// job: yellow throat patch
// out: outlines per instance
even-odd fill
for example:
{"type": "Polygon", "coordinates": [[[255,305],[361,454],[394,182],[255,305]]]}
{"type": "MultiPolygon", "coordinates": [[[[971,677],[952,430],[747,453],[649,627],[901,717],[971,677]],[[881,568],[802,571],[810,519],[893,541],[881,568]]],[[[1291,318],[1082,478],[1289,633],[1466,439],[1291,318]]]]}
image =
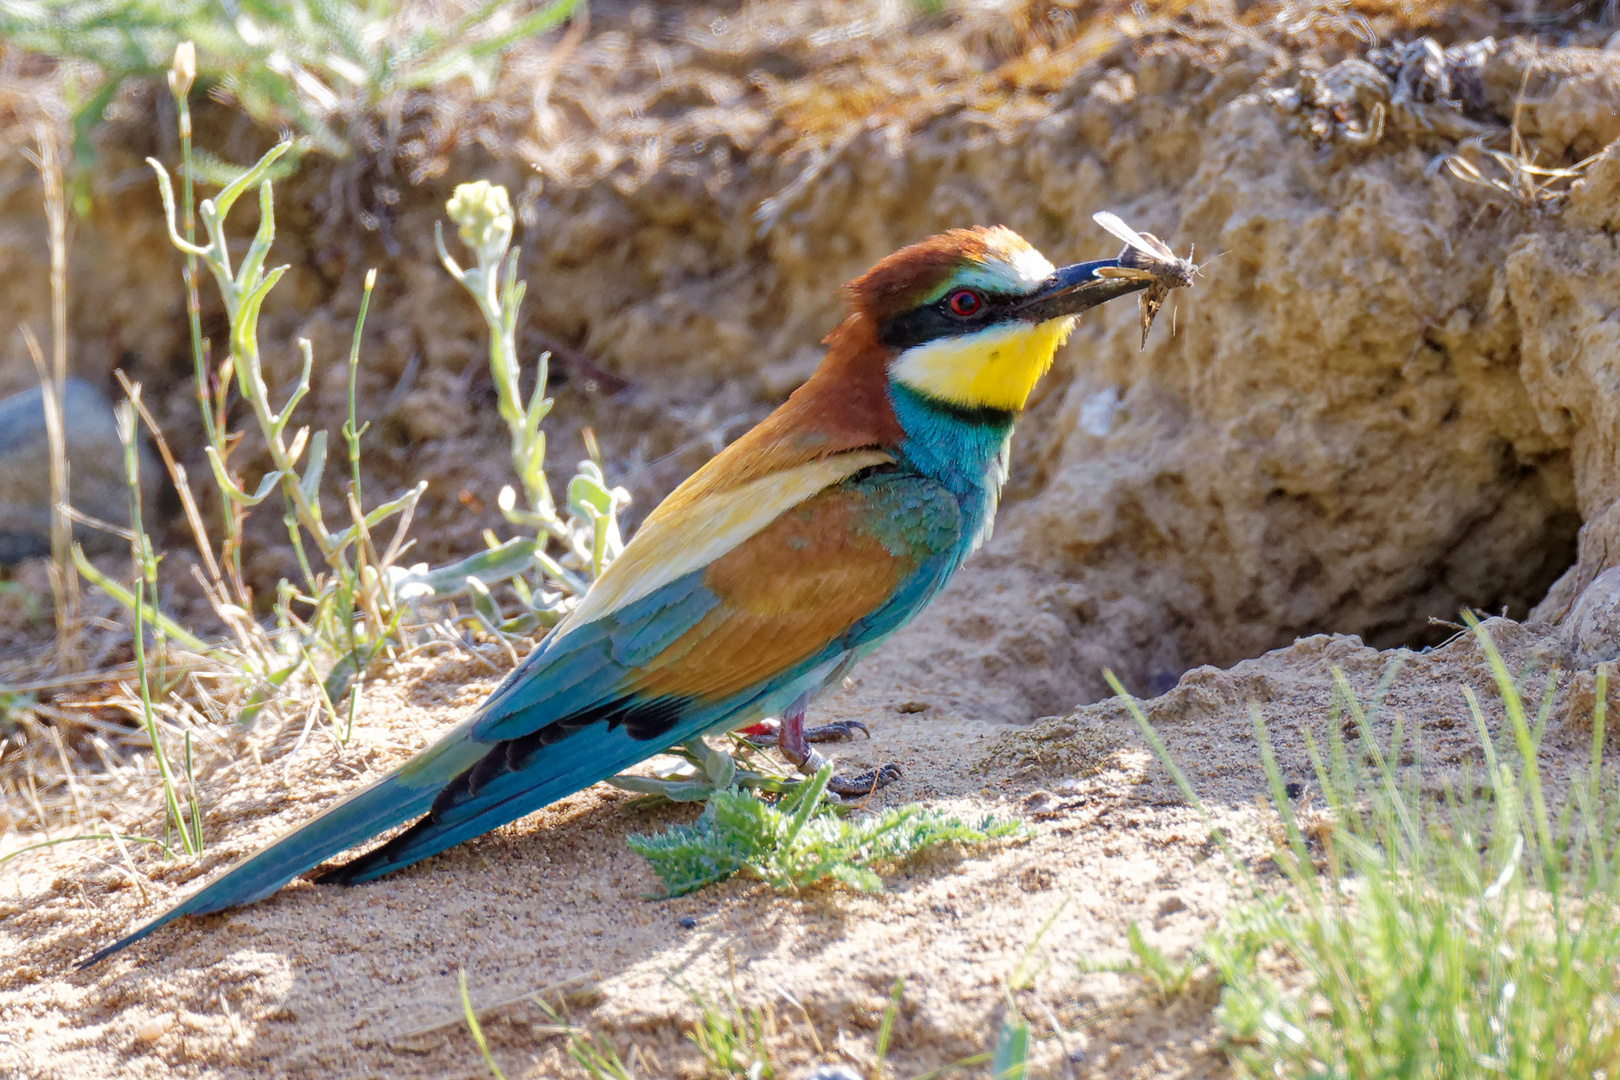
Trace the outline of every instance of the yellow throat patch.
{"type": "Polygon", "coordinates": [[[992,408],[1015,412],[1021,411],[1032,389],[1051,366],[1056,351],[1073,329],[1076,319],[1072,316],[1037,323],[1015,322],[998,324],[975,333],[936,339],[903,351],[891,368],[891,378],[913,390],[964,408],[992,408]]]}

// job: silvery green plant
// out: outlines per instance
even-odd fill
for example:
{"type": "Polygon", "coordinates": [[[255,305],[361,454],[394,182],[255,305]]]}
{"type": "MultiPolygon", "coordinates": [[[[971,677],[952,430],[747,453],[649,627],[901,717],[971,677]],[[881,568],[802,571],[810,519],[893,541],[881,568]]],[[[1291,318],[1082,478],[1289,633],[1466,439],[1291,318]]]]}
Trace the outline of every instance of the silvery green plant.
{"type": "Polygon", "coordinates": [[[549,353],[539,355],[534,387],[525,402],[520,388],[521,364],[516,343],[520,309],[527,285],[516,275],[520,252],[511,245],[516,223],[507,188],[482,180],[457,186],[445,209],[475,261],[465,269],[445,246],[442,225],[436,228],[436,246],[445,268],[470,293],[489,330],[489,355],[499,414],[509,431],[511,461],[519,484],[502,486],[497,502],[505,519],[522,533],[462,562],[435,569],[421,565],[396,572],[389,583],[401,601],[467,595],[479,620],[492,632],[521,633],[558,621],[624,547],[617,515],[631,501],[624,487],[609,488],[594,451],[567,484],[565,507],[558,508],[545,470],[546,442],[542,424],[555,403],[547,394],[549,353]],[[512,618],[501,615],[488,586],[509,581],[523,608],[512,618]],[[562,549],[555,557],[547,549],[555,542],[562,549]]]}
{"type": "MultiPolygon", "coordinates": [[[[173,192],[167,172],[156,159],[148,159],[158,176],[172,243],[184,253],[197,257],[215,278],[230,326],[230,360],[241,396],[249,405],[273,464],[250,494],[231,474],[227,464],[228,449],[217,443],[204,448],[220,490],[237,506],[256,507],[279,488],[299,526],[308,534],[324,561],[344,579],[358,578],[350,555],[368,531],[397,514],[409,514],[427,488],[426,480],[336,532],[325,523],[318,495],[327,455],[327,433],[300,426],[288,442],[287,433],[294,411],[309,392],[314,353],[309,339],[298,339],[303,367],[297,384],[280,410],[273,406],[264,376],[257,338],[257,321],[265,299],[289,267],[283,265],[267,271],[263,267],[275,232],[272,183],[265,175],[292,144],[283,141],[211,199],[203,199],[198,209],[210,241],[206,248],[185,240],[176,229],[173,192]],[[257,182],[261,215],[258,230],[239,268],[232,272],[224,221],[236,200],[257,182]],[[301,473],[298,466],[307,448],[308,458],[301,473]]],[[[366,299],[376,281],[374,273],[367,276],[366,299]]]]}
{"type": "Polygon", "coordinates": [[[219,547],[207,533],[184,468],[172,458],[136,387],[126,384],[131,404],[159,440],[201,557],[197,579],[231,637],[208,644],[181,629],[149,603],[143,611],[142,593],[156,597],[156,555],[137,553],[135,593],[105,577],[79,556],[79,571],[132,612],[138,638],[149,624],[161,649],[169,641],[240,676],[248,691],[237,703],[239,721],[250,723],[301,669],[313,678],[335,727],[339,726],[335,704],[349,695],[349,720],[339,736],[346,742],[359,695],[347,693],[380,653],[397,641],[402,612],[386,585],[426,482],[364,512],[359,467],[361,427],[356,418],[355,389],[359,345],[376,273],[367,274],[349,357],[349,411],[342,430],[352,481],[344,497],[347,525],[329,525],[320,498],[327,462],[327,433],[292,423],[297,408],[309,392],[314,353],[309,340],[298,341],[303,366],[296,385],[279,408],[272,402],[257,338],[258,317],[267,296],[288,268],[265,268],[276,228],[271,173],[292,144],[277,144],[252,167],[227,178],[216,196],[196,202],[188,97],[195,75],[195,49],[183,42],[176,51],[168,82],[178,113],[182,155],[180,214],[168,173],[157,160],[147,159],[157,176],[171,243],[186,256],[185,279],[198,402],[204,423],[205,452],[221,503],[219,547]],[[302,587],[284,579],[278,584],[271,625],[254,618],[254,596],[240,573],[244,521],[249,512],[277,495],[302,576],[302,587]],[[233,378],[258,430],[271,465],[251,486],[230,459],[241,435],[230,431],[226,396],[233,378]],[[197,289],[199,263],[215,279],[229,326],[229,351],[217,366],[201,333],[197,289]],[[256,187],[259,195],[259,228],[235,266],[226,221],[238,200],[256,187]],[[393,520],[393,541],[374,544],[373,532],[393,520]],[[200,217],[207,242],[199,244],[195,226],[200,217]]]}
{"type": "MultiPolygon", "coordinates": [[[[385,585],[412,516],[428,484],[424,481],[366,512],[361,509],[357,467],[361,434],[354,413],[354,383],[361,329],[376,275],[368,274],[350,356],[350,414],[343,431],[355,477],[346,498],[349,522],[341,528],[327,522],[320,496],[328,454],[327,432],[293,424],[294,413],[309,392],[314,359],[310,341],[300,338],[301,370],[297,383],[279,409],[271,400],[257,337],[258,318],[265,300],[288,267],[265,268],[275,229],[271,169],[292,145],[283,141],[196,208],[208,241],[202,245],[180,233],[172,184],[166,170],[153,158],[172,245],[207,269],[216,282],[229,325],[229,354],[216,373],[221,385],[234,377],[241,399],[247,404],[272,465],[253,486],[244,483],[229,459],[235,439],[226,429],[223,409],[207,428],[206,456],[226,510],[225,574],[211,558],[210,598],[226,624],[236,631],[245,667],[257,676],[257,688],[242,711],[247,721],[304,664],[326,669],[320,685],[328,706],[335,704],[394,637],[401,614],[385,585]],[[250,616],[252,598],[239,573],[241,523],[246,514],[277,494],[303,578],[302,587],[283,581],[278,588],[275,615],[279,633],[266,633],[250,616]],[[236,201],[257,186],[260,214],[258,229],[239,265],[233,266],[225,222],[236,201]],[[393,541],[379,548],[371,534],[394,519],[393,541]]],[[[208,378],[206,357],[197,357],[197,371],[208,378]]],[[[186,175],[187,198],[194,178],[186,175]]]]}
{"type": "Polygon", "coordinates": [[[948,844],[980,846],[999,840],[1027,840],[1030,830],[1020,822],[986,815],[972,821],[915,803],[885,809],[870,815],[844,815],[824,799],[833,768],[830,762],[772,803],[734,787],[712,789],[703,812],[691,825],[675,825],[658,834],[637,834],[626,838],[630,848],[649,862],[670,896],[681,896],[745,870],[777,890],[796,891],[827,878],[864,892],[881,892],[884,883],[873,867],[901,862],[923,851],[948,844]]]}

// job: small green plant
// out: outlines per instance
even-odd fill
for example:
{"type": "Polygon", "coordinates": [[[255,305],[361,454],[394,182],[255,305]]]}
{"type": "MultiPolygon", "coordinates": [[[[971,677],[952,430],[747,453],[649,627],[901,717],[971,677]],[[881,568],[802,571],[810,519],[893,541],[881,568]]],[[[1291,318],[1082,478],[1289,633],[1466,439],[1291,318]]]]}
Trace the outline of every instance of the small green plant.
{"type": "Polygon", "coordinates": [[[878,1032],[875,1039],[872,1080],[882,1080],[895,1020],[898,1013],[904,990],[904,978],[897,978],[891,989],[890,998],[881,1018],[878,1032]]]}
{"type": "Polygon", "coordinates": [[[32,713],[37,702],[36,692],[12,691],[0,691],[0,736],[9,735],[24,715],[32,713]]]}
{"type": "MultiPolygon", "coordinates": [[[[173,831],[179,834],[182,846],[189,856],[202,852],[201,814],[196,795],[191,734],[184,733],[184,772],[188,805],[182,809],[178,781],[168,760],[153,703],[152,676],[145,649],[148,596],[154,600],[157,594],[157,558],[142,525],[141,492],[134,406],[126,401],[117,408],[115,420],[123,451],[130,505],[132,562],[135,566],[134,584],[133,639],[142,719],[160,779],[165,810],[165,848],[173,831]]],[[[158,667],[162,671],[164,634],[159,624],[153,638],[159,644],[158,667]]]]}
{"type": "MultiPolygon", "coordinates": [[[[1559,673],[1548,674],[1539,711],[1532,717],[1521,690],[1484,628],[1465,614],[1491,669],[1505,717],[1500,746],[1473,691],[1465,692],[1485,762],[1484,784],[1447,782],[1442,799],[1423,794],[1416,767],[1403,771],[1397,763],[1422,751],[1399,717],[1382,743],[1374,726],[1380,694],[1364,709],[1341,672],[1335,674],[1339,702],[1356,737],[1348,746],[1334,710],[1325,747],[1306,729],[1308,754],[1327,807],[1327,824],[1308,833],[1293,810],[1258,712],[1254,729],[1285,838],[1274,858],[1289,884],[1282,894],[1262,892],[1230,913],[1201,949],[1223,987],[1217,1017],[1231,1036],[1230,1055],[1239,1075],[1258,1078],[1483,1077],[1545,1078],[1615,1076],[1620,1051],[1620,785],[1602,763],[1608,673],[1599,669],[1589,768],[1571,783],[1569,803],[1555,816],[1548,809],[1537,758],[1559,673]]],[[[1203,808],[1133,700],[1125,703],[1194,807],[1203,808]]]]}
{"type": "MultiPolygon", "coordinates": [[[[568,1054],[592,1080],[635,1080],[635,1076],[610,1043],[598,1036],[568,1023],[566,1017],[548,1003],[537,997],[536,1002],[552,1021],[563,1028],[568,1054]]],[[[636,1056],[632,1050],[632,1061],[636,1056]]]]}
{"type": "Polygon", "coordinates": [[[727,991],[720,1004],[713,1003],[699,991],[672,976],[672,981],[699,1009],[699,1021],[687,1034],[687,1038],[695,1045],[714,1074],[755,1080],[768,1080],[776,1074],[770,1060],[767,1040],[776,1034],[774,1016],[769,1010],[739,1005],[734,991],[727,991]]]}
{"type": "Polygon", "coordinates": [[[442,263],[474,300],[490,332],[489,355],[499,414],[508,427],[512,462],[523,493],[523,506],[513,485],[504,486],[497,499],[504,518],[523,533],[452,566],[430,569],[425,565],[389,573],[389,589],[405,602],[467,594],[479,621],[494,635],[524,633],[558,622],[624,548],[617,515],[631,501],[626,489],[607,487],[593,438],[587,444],[590,455],[567,485],[566,517],[558,507],[545,471],[546,439],[541,426],[555,402],[548,396],[549,354],[539,355],[534,386],[527,403],[522,400],[516,335],[526,284],[515,275],[520,252],[510,246],[516,223],[506,188],[479,181],[458,186],[446,207],[463,243],[474,253],[475,265],[463,269],[445,247],[442,226],[436,226],[435,240],[442,263]],[[520,602],[516,615],[500,613],[487,586],[505,580],[520,602]],[[551,543],[561,544],[562,554],[554,558],[547,549],[551,543]]]}
{"type": "Polygon", "coordinates": [[[29,852],[46,849],[67,843],[109,841],[120,845],[134,843],[151,845],[159,848],[166,857],[175,857],[176,853],[169,845],[162,840],[137,835],[113,833],[96,833],[49,839],[18,847],[0,857],[0,865],[29,852]]]}
{"type": "Polygon", "coordinates": [[[505,1080],[505,1076],[495,1061],[489,1047],[470,997],[465,970],[458,970],[458,991],[465,1019],[476,1046],[495,1080],[505,1080]]]}
{"type": "Polygon", "coordinates": [[[1025,1080],[1030,1038],[1030,1025],[1015,1011],[1009,1010],[1002,1023],[991,1058],[991,1077],[995,1080],[1025,1080]]]}
{"type": "Polygon", "coordinates": [[[713,791],[699,820],[688,826],[673,826],[659,835],[636,834],[627,839],[630,847],[648,861],[671,897],[685,894],[746,870],[775,889],[796,890],[830,878],[862,891],[877,892],[884,886],[873,865],[896,862],[947,843],[978,844],[1029,835],[1023,823],[986,816],[974,824],[915,804],[888,809],[874,815],[849,819],[823,800],[833,767],[829,764],[773,804],[734,788],[713,791]]]}
{"type": "Polygon", "coordinates": [[[1133,976],[1147,985],[1162,1006],[1184,994],[1195,984],[1203,958],[1201,953],[1196,952],[1180,962],[1173,961],[1157,946],[1145,939],[1137,923],[1133,922],[1127,926],[1127,940],[1130,956],[1123,961],[1101,962],[1082,960],[1076,966],[1081,975],[1106,972],[1133,976]]]}
{"type": "MultiPolygon", "coordinates": [[[[735,985],[715,997],[693,987],[672,972],[668,979],[698,1008],[698,1021],[685,1029],[686,1039],[701,1053],[709,1075],[764,1080],[780,1074],[770,1056],[770,1043],[782,1034],[772,1005],[746,1006],[740,1003],[735,985]]],[[[530,999],[542,1009],[554,1026],[549,1032],[564,1037],[568,1053],[592,1080],[636,1080],[632,1064],[654,1069],[654,1075],[668,1075],[663,1069],[648,1065],[648,1055],[632,1044],[626,1063],[606,1037],[574,1024],[567,1016],[565,1004],[552,1005],[537,994],[530,999]]],[[[905,986],[904,979],[894,981],[875,1038],[871,1080],[883,1080],[887,1055],[905,986]]],[[[957,1061],[914,1079],[933,1080],[990,1062],[993,1053],[987,1051],[957,1061]]],[[[788,1002],[800,1010],[817,1054],[826,1052],[803,1005],[782,990],[788,1002]]],[[[463,1012],[482,1053],[485,1048],[475,1013],[463,992],[463,1012]]],[[[485,1061],[493,1072],[497,1068],[486,1053],[485,1061]]]]}
{"type": "Polygon", "coordinates": [[[1066,897],[1042,923],[1026,947],[1018,962],[1003,982],[1004,1011],[992,1050],[979,1056],[983,1060],[991,1062],[991,1080],[1022,1080],[1026,1074],[1029,1051],[1033,1036],[1022,1000],[1036,1003],[1058,1039],[1064,1041],[1064,1033],[1051,1009],[1036,991],[1036,981],[1046,967],[1046,961],[1034,962],[1041,943],[1070,902],[1066,897]]]}

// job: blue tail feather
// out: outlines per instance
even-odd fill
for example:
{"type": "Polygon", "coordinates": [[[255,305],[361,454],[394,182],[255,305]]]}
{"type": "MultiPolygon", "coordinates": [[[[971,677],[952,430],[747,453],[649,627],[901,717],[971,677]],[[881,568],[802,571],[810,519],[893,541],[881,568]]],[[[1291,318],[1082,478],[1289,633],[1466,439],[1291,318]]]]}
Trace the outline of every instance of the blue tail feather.
{"type": "Polygon", "coordinates": [[[335,855],[426,812],[447,779],[465,767],[466,748],[478,747],[468,740],[448,741],[428,752],[447,776],[438,780],[426,775],[417,762],[354,794],[240,862],[190,898],[81,962],[79,968],[91,966],[182,916],[209,913],[249,904],[271,895],[289,881],[335,855]]]}

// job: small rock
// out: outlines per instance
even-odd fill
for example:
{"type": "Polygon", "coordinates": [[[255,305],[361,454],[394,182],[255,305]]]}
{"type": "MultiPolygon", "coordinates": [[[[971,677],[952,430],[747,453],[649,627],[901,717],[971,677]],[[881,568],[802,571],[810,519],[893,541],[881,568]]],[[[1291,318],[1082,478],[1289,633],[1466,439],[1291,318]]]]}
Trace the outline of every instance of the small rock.
{"type": "Polygon", "coordinates": [[[1021,805],[1025,812],[1032,813],[1039,813],[1051,809],[1057,802],[1056,797],[1049,791],[1039,789],[1030,793],[1023,798],[1021,805]]]}
{"type": "Polygon", "coordinates": [[[143,1017],[136,1021],[133,1028],[133,1033],[138,1040],[145,1043],[157,1042],[173,1025],[175,1015],[168,1013],[143,1017]]]}
{"type": "Polygon", "coordinates": [[[1049,868],[1041,866],[1031,866],[1021,872],[1018,878],[1018,884],[1022,891],[1031,893],[1049,890],[1053,887],[1055,880],[1055,875],[1049,868]]]}
{"type": "Polygon", "coordinates": [[[684,929],[694,929],[697,925],[697,920],[693,917],[689,916],[685,916],[678,919],[678,925],[684,929]]]}
{"type": "Polygon", "coordinates": [[[1156,913],[1157,917],[1161,918],[1174,913],[1185,910],[1187,906],[1185,902],[1179,895],[1172,894],[1161,900],[1156,913]]]}
{"type": "MultiPolygon", "coordinates": [[[[1591,733],[1595,717],[1596,697],[1596,681],[1595,672],[1591,670],[1576,670],[1570,680],[1566,709],[1566,722],[1584,737],[1591,733]]],[[[1608,683],[1607,717],[1620,715],[1620,674],[1611,667],[1608,683]]],[[[1612,742],[1614,726],[1606,720],[1606,741],[1612,742]]]]}
{"type": "MultiPolygon", "coordinates": [[[[41,390],[37,387],[0,400],[0,566],[50,554],[51,516],[50,452],[41,390]]],[[[63,402],[65,448],[69,469],[69,501],[77,510],[115,525],[128,526],[129,520],[123,453],[111,406],[98,390],[80,379],[66,381],[63,402]]],[[[108,533],[75,523],[73,536],[90,554],[127,551],[127,541],[108,533]]],[[[139,447],[144,506],[149,519],[159,485],[159,466],[141,440],[139,447]]]]}
{"type": "Polygon", "coordinates": [[[803,1076],[802,1080],[865,1080],[860,1074],[847,1065],[841,1064],[822,1064],[816,1066],[803,1076]]]}
{"type": "Polygon", "coordinates": [[[1579,670],[1588,670],[1600,663],[1620,658],[1620,566],[1601,572],[1581,593],[1566,624],[1566,643],[1574,656],[1575,667],[1579,670]]]}
{"type": "Polygon", "coordinates": [[[903,714],[911,714],[925,712],[930,708],[930,704],[926,702],[912,700],[905,702],[897,706],[896,711],[903,714]]]}
{"type": "Polygon", "coordinates": [[[1290,799],[1296,799],[1300,797],[1303,791],[1303,787],[1301,783],[1297,782],[1290,782],[1285,785],[1284,791],[1286,796],[1290,799]]]}

